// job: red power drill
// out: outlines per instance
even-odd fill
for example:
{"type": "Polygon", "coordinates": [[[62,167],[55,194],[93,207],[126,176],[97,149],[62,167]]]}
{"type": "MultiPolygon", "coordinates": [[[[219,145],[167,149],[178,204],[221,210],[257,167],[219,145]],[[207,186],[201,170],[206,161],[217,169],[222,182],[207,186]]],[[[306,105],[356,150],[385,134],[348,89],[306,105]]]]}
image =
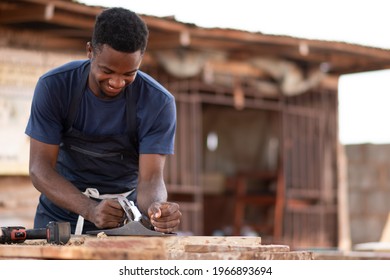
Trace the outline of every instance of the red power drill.
{"type": "Polygon", "coordinates": [[[70,230],[70,222],[50,222],[45,228],[39,229],[30,229],[26,230],[25,228],[20,226],[2,227],[0,229],[0,244],[22,243],[27,239],[46,239],[48,243],[61,245],[66,244],[69,240],[71,235],[70,230]]]}

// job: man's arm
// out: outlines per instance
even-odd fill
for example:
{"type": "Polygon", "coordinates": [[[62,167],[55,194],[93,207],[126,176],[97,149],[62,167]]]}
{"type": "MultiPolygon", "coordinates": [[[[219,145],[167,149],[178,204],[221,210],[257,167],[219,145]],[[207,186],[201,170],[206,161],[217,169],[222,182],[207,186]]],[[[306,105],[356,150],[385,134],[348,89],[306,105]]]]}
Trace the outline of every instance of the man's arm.
{"type": "Polygon", "coordinates": [[[92,222],[99,228],[103,228],[116,227],[123,217],[123,212],[118,202],[113,200],[104,200],[99,203],[82,194],[74,185],[59,174],[55,169],[57,159],[59,150],[59,145],[54,145],[46,144],[31,138],[30,141],[30,162],[29,171],[32,182],[36,189],[47,196],[50,200],[58,206],[78,214],[82,216],[86,219],[92,222]]]}
{"type": "Polygon", "coordinates": [[[180,222],[181,214],[179,210],[179,205],[171,202],[167,202],[167,192],[163,177],[163,173],[166,156],[157,154],[141,154],[139,160],[139,174],[137,190],[137,202],[141,212],[148,214],[152,224],[157,231],[166,232],[171,232],[176,229],[180,222]]]}

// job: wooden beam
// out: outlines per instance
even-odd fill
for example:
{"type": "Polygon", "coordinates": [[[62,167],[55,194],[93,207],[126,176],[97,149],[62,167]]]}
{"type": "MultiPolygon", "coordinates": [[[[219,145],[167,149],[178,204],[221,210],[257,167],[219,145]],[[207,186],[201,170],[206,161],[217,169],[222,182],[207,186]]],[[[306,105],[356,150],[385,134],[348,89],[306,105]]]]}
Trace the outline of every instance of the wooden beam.
{"type": "Polygon", "coordinates": [[[5,29],[0,27],[0,42],[2,45],[16,47],[22,47],[44,49],[46,48],[56,50],[66,50],[81,51],[85,49],[86,41],[82,39],[78,39],[62,37],[60,36],[50,35],[46,32],[20,31],[21,30],[5,29]]]}
{"type": "Polygon", "coordinates": [[[209,71],[220,74],[226,74],[232,75],[237,77],[268,78],[269,76],[267,73],[260,69],[255,67],[244,61],[214,61],[210,60],[206,66],[209,71]]]}
{"type": "MultiPolygon", "coordinates": [[[[95,6],[90,6],[74,2],[69,1],[53,0],[23,0],[19,2],[25,2],[33,4],[43,5],[45,6],[50,4],[55,6],[55,7],[63,9],[68,11],[95,16],[100,13],[103,9],[103,7],[95,6]]],[[[22,3],[23,7],[26,5],[22,3]]]]}
{"type": "Polygon", "coordinates": [[[95,18],[93,17],[89,17],[81,15],[77,15],[72,13],[68,13],[60,10],[55,10],[53,16],[45,21],[48,21],[57,24],[78,29],[82,29],[84,28],[90,30],[92,34],[92,32],[93,26],[94,28],[95,18]]]}
{"type": "Polygon", "coordinates": [[[80,14],[71,13],[58,8],[52,4],[44,6],[36,5],[28,5],[27,7],[23,6],[23,8],[17,9],[12,10],[12,12],[0,11],[0,24],[14,24],[18,23],[41,22],[50,22],[59,25],[67,27],[71,27],[77,29],[82,29],[84,28],[90,30],[92,32],[95,20],[95,16],[88,16],[80,14]],[[28,13],[25,11],[28,10],[28,13]]]}
{"type": "Polygon", "coordinates": [[[339,77],[335,75],[326,75],[320,82],[320,87],[326,89],[330,90],[336,93],[338,92],[338,85],[339,77]]]}
{"type": "Polygon", "coordinates": [[[157,30],[167,32],[177,32],[175,33],[187,32],[191,30],[194,25],[190,25],[172,20],[169,20],[165,18],[161,18],[149,16],[141,16],[148,26],[150,30],[157,30]]]}
{"type": "Polygon", "coordinates": [[[26,5],[19,9],[14,9],[10,10],[13,12],[8,11],[4,11],[0,10],[0,24],[9,24],[22,23],[36,21],[44,21],[45,19],[45,14],[47,10],[45,6],[26,5]]]}
{"type": "Polygon", "coordinates": [[[350,227],[351,226],[349,216],[348,191],[348,173],[347,160],[346,155],[345,148],[340,142],[338,144],[336,155],[338,162],[337,161],[339,171],[337,180],[338,180],[337,198],[338,202],[338,249],[342,251],[350,251],[352,245],[350,227]]]}

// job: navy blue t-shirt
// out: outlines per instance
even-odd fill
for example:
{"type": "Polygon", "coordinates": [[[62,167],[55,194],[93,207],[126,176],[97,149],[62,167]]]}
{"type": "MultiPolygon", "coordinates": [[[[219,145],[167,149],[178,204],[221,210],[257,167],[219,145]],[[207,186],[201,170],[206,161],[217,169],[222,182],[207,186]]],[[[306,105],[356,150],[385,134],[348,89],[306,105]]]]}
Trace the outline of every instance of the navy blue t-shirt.
{"type": "Polygon", "coordinates": [[[39,80],[35,90],[31,108],[31,114],[25,133],[36,140],[49,144],[60,145],[61,149],[56,167],[59,172],[83,192],[88,187],[95,187],[102,193],[121,193],[136,187],[138,179],[138,154],[173,154],[176,123],[176,110],[174,97],[164,88],[152,78],[139,70],[135,80],[115,98],[107,100],[96,97],[86,85],[86,79],[89,69],[89,60],[71,62],[53,70],[42,76],[39,80]],[[66,144],[71,149],[82,149],[90,155],[103,152],[107,155],[115,156],[119,150],[127,154],[126,159],[127,164],[124,165],[124,154],[120,153],[120,163],[103,163],[100,153],[98,163],[91,160],[84,162],[85,157],[78,159],[71,155],[71,151],[66,152],[66,144]],[[94,148],[100,147],[91,143],[105,138],[115,139],[115,150],[106,146],[100,152],[94,148]],[[79,132],[76,136],[77,148],[68,142],[68,132],[70,125],[79,132]],[[132,138],[122,137],[124,142],[118,142],[118,135],[128,135],[132,138]],[[74,96],[81,96],[81,100],[74,106],[74,101],[78,99],[74,96]],[[129,125],[134,123],[135,118],[136,128],[130,128],[129,125]],[[79,144],[86,146],[89,151],[84,150],[79,144]],[[130,142],[137,138],[138,143],[130,142]],[[129,107],[128,104],[136,104],[129,107]],[[83,90],[83,94],[78,94],[83,90]]]}
{"type": "MultiPolygon", "coordinates": [[[[89,70],[89,60],[71,62],[50,71],[41,77],[36,86],[32,102],[31,113],[25,132],[32,138],[45,143],[55,145],[60,145],[59,154],[56,167],[59,173],[69,180],[81,191],[91,187],[97,189],[102,194],[115,194],[127,192],[136,188],[138,177],[138,154],[173,154],[176,123],[176,110],[174,97],[156,81],[142,71],[138,71],[135,80],[124,91],[112,100],[104,100],[97,97],[87,88],[85,80],[89,70]],[[89,154],[95,148],[108,148],[104,151],[121,151],[119,158],[106,152],[104,161],[101,157],[91,156],[75,152],[75,147],[79,150],[87,146],[89,154]],[[128,127],[134,123],[135,118],[136,129],[128,127]],[[77,97],[82,92],[80,103],[77,97]],[[133,143],[134,139],[138,139],[138,143],[133,143]],[[70,108],[77,108],[76,112],[70,108]],[[101,139],[112,139],[107,141],[101,139]]],[[[41,194],[33,226],[40,228],[45,226],[49,221],[58,220],[70,221],[74,233],[78,215],[58,207],[43,194],[41,194]]],[[[96,226],[85,220],[84,230],[95,230],[96,226]]],[[[132,192],[131,199],[136,201],[136,192],[132,192]]]]}
{"type": "MultiPolygon", "coordinates": [[[[69,63],[49,71],[40,78],[35,89],[31,110],[31,114],[25,131],[30,137],[48,144],[60,145],[67,117],[72,99],[72,91],[69,84],[81,83],[80,68],[88,62],[84,60],[69,63]]],[[[167,90],[151,77],[139,70],[135,79],[129,87],[132,87],[132,94],[138,94],[136,107],[137,133],[139,141],[139,154],[174,154],[174,140],[176,125],[176,110],[174,97],[167,90]]],[[[126,103],[124,93],[111,100],[104,100],[95,96],[87,87],[81,101],[74,127],[83,132],[90,135],[113,135],[123,133],[126,128],[126,103]]]]}

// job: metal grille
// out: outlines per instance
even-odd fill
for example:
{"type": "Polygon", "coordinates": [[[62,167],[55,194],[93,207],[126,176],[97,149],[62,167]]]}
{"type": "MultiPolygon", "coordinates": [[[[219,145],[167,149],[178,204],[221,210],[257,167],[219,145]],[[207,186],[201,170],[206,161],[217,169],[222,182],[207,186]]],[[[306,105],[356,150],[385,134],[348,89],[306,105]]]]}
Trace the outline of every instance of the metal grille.
{"type": "Polygon", "coordinates": [[[175,144],[175,148],[176,154],[168,158],[166,167],[165,180],[169,193],[173,198],[173,200],[181,200],[179,202],[183,216],[179,231],[186,232],[197,235],[203,234],[203,201],[202,188],[200,184],[201,144],[200,138],[201,136],[201,117],[200,102],[198,102],[192,97],[186,98],[179,94],[176,94],[177,118],[177,126],[175,144]]]}
{"type": "MultiPolygon", "coordinates": [[[[318,89],[298,96],[290,97],[279,96],[275,99],[265,99],[252,88],[244,88],[245,96],[245,107],[261,110],[270,110],[280,115],[281,123],[281,171],[278,183],[277,197],[274,210],[281,219],[281,225],[275,225],[275,237],[280,241],[287,242],[292,247],[335,247],[337,243],[337,149],[338,138],[337,115],[337,92],[318,89]]],[[[235,106],[232,89],[210,86],[195,80],[168,80],[164,84],[175,95],[177,104],[178,122],[176,141],[176,155],[169,158],[167,164],[166,181],[170,193],[188,195],[179,199],[182,206],[183,218],[182,230],[191,232],[195,234],[203,234],[203,197],[200,179],[200,175],[203,169],[202,164],[202,114],[201,103],[235,106]]]]}
{"type": "Polygon", "coordinates": [[[337,243],[337,210],[337,160],[336,156],[337,142],[337,95],[333,92],[323,91],[306,94],[292,98],[286,99],[284,114],[284,157],[285,191],[286,196],[284,226],[284,239],[289,240],[292,246],[317,247],[334,247],[337,243]]]}

